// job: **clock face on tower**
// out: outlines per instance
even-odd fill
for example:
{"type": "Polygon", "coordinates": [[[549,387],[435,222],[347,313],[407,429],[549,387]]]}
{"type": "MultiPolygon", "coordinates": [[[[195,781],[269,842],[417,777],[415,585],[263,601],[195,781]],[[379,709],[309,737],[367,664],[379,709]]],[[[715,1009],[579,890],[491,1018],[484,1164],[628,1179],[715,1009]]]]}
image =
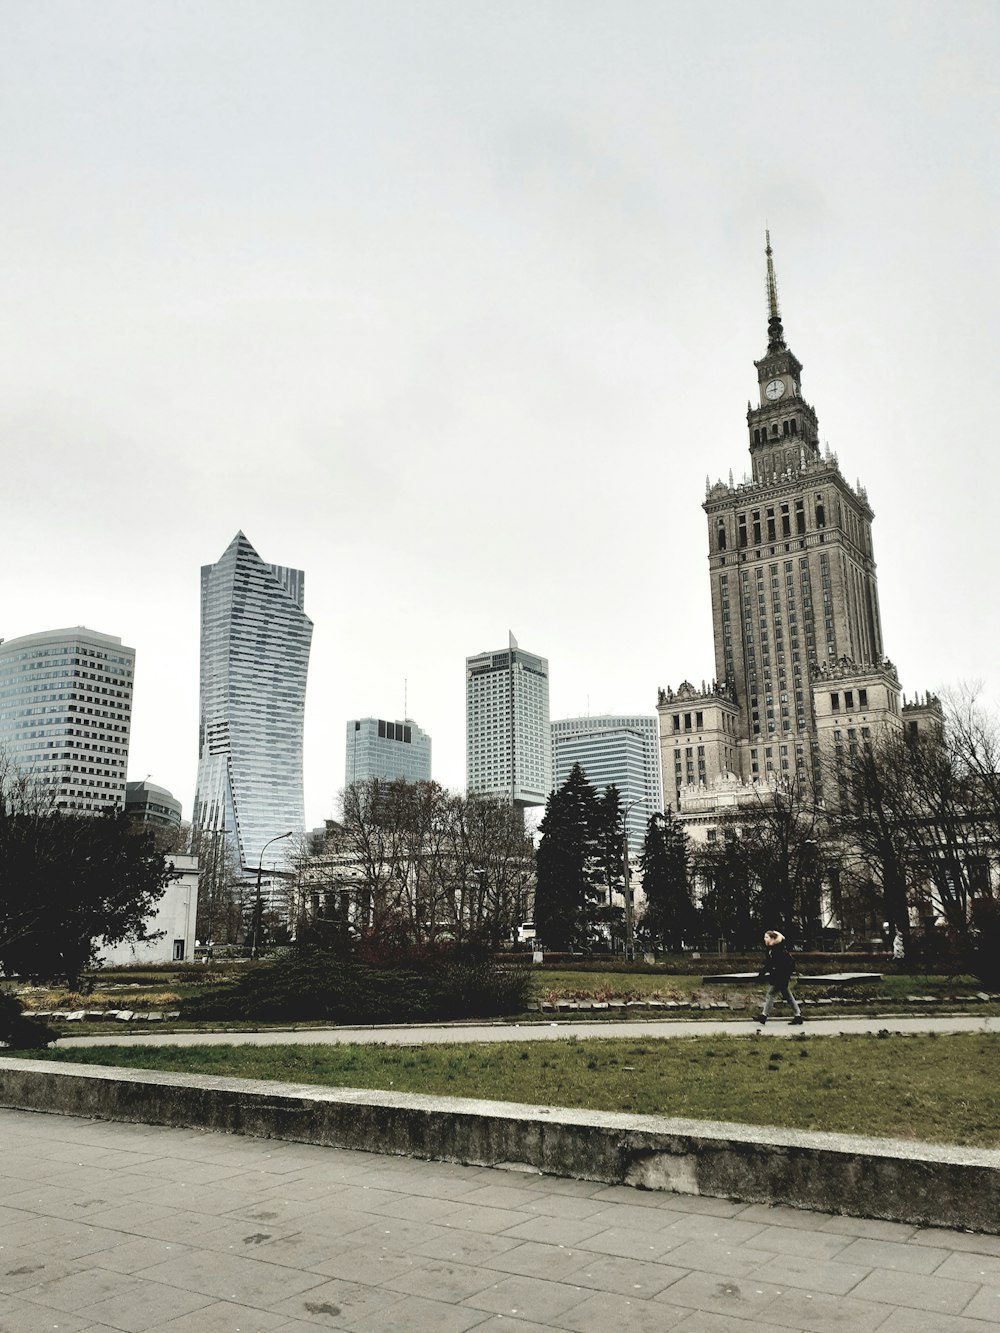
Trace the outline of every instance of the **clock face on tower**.
{"type": "Polygon", "coordinates": [[[772,401],[778,400],[785,393],[785,385],[783,380],[778,378],[770,380],[765,387],[765,394],[768,399],[772,401]]]}

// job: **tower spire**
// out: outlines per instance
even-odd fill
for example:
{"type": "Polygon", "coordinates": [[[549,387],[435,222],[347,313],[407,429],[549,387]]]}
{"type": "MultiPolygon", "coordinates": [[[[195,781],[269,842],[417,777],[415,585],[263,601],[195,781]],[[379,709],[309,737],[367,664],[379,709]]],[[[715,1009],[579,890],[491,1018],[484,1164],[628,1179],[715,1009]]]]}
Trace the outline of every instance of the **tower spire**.
{"type": "Polygon", "coordinates": [[[768,353],[782,350],[786,347],[778,302],[777,285],[773,261],[773,253],[770,241],[769,228],[765,230],[766,243],[768,318],[768,353]]]}

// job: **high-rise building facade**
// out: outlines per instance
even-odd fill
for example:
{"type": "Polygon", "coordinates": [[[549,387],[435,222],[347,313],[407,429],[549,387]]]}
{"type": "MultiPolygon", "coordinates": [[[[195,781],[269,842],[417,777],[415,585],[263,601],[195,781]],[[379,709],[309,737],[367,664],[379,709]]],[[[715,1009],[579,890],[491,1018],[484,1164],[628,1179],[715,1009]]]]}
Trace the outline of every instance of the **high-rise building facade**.
{"type": "Polygon", "coordinates": [[[551,749],[549,725],[549,661],[520,649],[511,634],[508,648],[466,658],[467,791],[506,797],[521,807],[544,805],[551,788],[551,749]]]}
{"type": "Polygon", "coordinates": [[[409,782],[431,781],[431,738],[411,719],[392,721],[370,717],[349,720],[346,725],[345,766],[345,785],[372,779],[391,781],[399,779],[409,782]]]}
{"type": "Polygon", "coordinates": [[[820,782],[820,755],[863,742],[877,726],[900,726],[902,712],[897,671],[884,655],[872,537],[873,513],[862,485],[851,486],[841,473],[836,455],[820,447],[816,412],[802,395],[802,366],[785,341],[769,236],[766,244],[767,350],[756,366],[759,398],[747,411],[751,474],[736,484],[719,481],[708,489],[704,507],[707,518],[717,679],[708,686],[661,690],[658,702],[665,801],[677,806],[685,788],[732,782],[773,782],[807,777],[820,782]]]}
{"type": "Polygon", "coordinates": [[[6,759],[17,773],[36,780],[50,796],[56,808],[76,812],[95,813],[124,807],[135,662],[135,650],[122,645],[121,639],[81,627],[54,630],[0,642],[0,760],[6,759]]]}
{"type": "Polygon", "coordinates": [[[256,870],[267,843],[285,833],[305,831],[302,769],[305,692],[313,622],[304,613],[304,572],[263,562],[243,533],[239,532],[218,562],[201,568],[201,669],[198,782],[192,823],[195,829],[226,834],[239,867],[256,870]]]}
{"type": "Polygon", "coordinates": [[[131,781],[126,784],[125,805],[126,813],[137,822],[163,829],[175,830],[180,828],[182,821],[182,805],[169,791],[145,779],[140,781],[131,781]]]}
{"type": "Polygon", "coordinates": [[[566,781],[574,765],[579,763],[588,780],[599,792],[613,785],[619,790],[627,828],[630,856],[637,857],[642,848],[649,819],[663,809],[657,717],[637,715],[621,716],[602,715],[555,720],[551,722],[553,786],[558,789],[566,781]]]}

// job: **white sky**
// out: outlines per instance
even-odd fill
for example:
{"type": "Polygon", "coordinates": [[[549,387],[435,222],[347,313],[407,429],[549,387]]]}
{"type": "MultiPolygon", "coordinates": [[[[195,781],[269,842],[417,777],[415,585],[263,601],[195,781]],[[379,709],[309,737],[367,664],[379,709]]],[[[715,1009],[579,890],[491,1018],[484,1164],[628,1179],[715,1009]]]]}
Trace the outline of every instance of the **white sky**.
{"type": "Polygon", "coordinates": [[[656,687],[713,676],[704,483],[749,468],[744,412],[766,344],[763,229],[771,225],[786,338],[804,365],[803,390],[847,478],[865,483],[872,505],[886,646],[908,693],[978,679],[1000,694],[997,562],[998,83],[1000,8],[994,3],[567,0],[0,0],[0,533],[0,636],[78,624],[119,635],[138,652],[130,778],[151,776],[192,808],[197,758],[199,566],[217,559],[240,527],[265,560],[306,569],[306,608],[315,623],[306,720],[307,824],[329,815],[343,779],[344,720],[353,715],[402,716],[406,679],[410,713],[433,737],[435,778],[464,785],[464,656],[517,640],[550,660],[552,714],[655,709],[656,687]]]}

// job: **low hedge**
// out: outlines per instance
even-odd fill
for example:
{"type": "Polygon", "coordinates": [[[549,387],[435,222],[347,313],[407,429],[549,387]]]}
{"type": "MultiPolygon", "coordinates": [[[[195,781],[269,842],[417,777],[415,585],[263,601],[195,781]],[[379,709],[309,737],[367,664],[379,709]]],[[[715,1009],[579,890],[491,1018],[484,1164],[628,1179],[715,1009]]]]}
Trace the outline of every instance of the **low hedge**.
{"type": "Polygon", "coordinates": [[[201,1019],[281,1021],[328,1021],[336,1024],[437,1021],[460,1018],[484,1018],[520,1013],[527,1007],[531,983],[530,974],[517,969],[505,969],[490,961],[447,960],[422,967],[373,967],[318,951],[287,956],[259,964],[243,978],[221,985],[183,1004],[183,1017],[201,1019]]]}
{"type": "Polygon", "coordinates": [[[32,1019],[24,1014],[22,1002],[15,996],[7,993],[0,993],[0,1042],[4,1043],[8,1048],[18,1050],[41,1049],[57,1038],[57,1031],[41,1020],[32,1019]]]}

